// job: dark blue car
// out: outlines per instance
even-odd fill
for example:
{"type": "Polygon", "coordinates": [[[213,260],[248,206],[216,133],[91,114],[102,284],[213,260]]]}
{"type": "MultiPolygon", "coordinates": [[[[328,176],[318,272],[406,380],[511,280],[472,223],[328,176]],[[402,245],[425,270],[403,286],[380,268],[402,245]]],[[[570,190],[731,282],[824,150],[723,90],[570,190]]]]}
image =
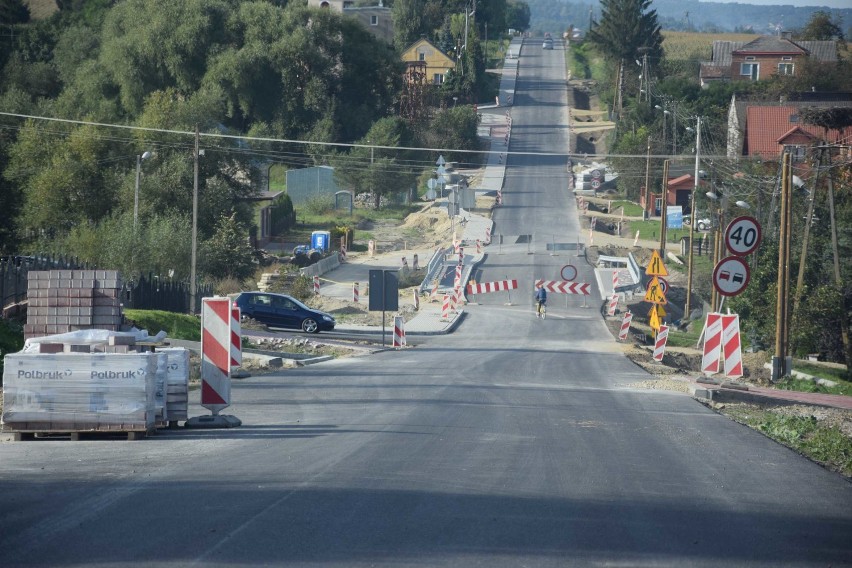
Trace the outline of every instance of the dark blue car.
{"type": "Polygon", "coordinates": [[[238,295],[234,301],[241,311],[242,316],[254,319],[272,328],[300,329],[308,333],[317,333],[321,331],[332,331],[335,326],[335,320],[330,314],[309,308],[301,302],[290,296],[282,294],[262,292],[243,292],[238,295]]]}

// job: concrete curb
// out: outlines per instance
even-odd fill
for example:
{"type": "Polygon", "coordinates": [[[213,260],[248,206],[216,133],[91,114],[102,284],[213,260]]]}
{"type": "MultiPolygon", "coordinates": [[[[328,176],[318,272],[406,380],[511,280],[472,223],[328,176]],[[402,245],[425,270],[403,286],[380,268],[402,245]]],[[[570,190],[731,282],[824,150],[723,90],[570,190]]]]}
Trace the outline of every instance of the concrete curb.
{"type": "MultiPolygon", "coordinates": [[[[406,330],[406,336],[430,336],[443,335],[452,333],[458,326],[465,317],[466,313],[463,309],[444,329],[432,331],[410,331],[406,330]]],[[[382,330],[371,327],[365,328],[360,329],[342,328],[336,328],[336,331],[343,333],[349,333],[357,335],[382,335],[382,330]]],[[[392,324],[390,327],[390,333],[393,333],[392,324]]]]}

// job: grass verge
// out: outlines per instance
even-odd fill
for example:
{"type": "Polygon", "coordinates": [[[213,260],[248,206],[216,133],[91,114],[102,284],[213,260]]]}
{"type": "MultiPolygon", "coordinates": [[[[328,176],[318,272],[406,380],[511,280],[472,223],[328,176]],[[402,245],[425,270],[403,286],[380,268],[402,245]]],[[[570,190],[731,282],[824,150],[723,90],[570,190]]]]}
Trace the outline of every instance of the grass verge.
{"type": "Polygon", "coordinates": [[[762,432],[769,437],[823,465],[848,477],[852,477],[852,439],[844,435],[839,428],[821,423],[815,416],[789,416],[775,410],[743,405],[726,405],[721,409],[723,413],[735,420],[762,432]]]}
{"type": "Polygon", "coordinates": [[[194,341],[201,341],[200,319],[196,316],[158,310],[141,310],[127,309],[123,311],[127,318],[133,321],[137,328],[147,330],[150,335],[154,335],[161,331],[165,331],[170,338],[194,341]]]}
{"type": "Polygon", "coordinates": [[[791,377],[777,383],[776,387],[782,390],[786,390],[802,392],[843,395],[848,396],[852,396],[852,383],[843,380],[831,379],[837,382],[837,386],[825,386],[809,380],[793,378],[791,377]]]}

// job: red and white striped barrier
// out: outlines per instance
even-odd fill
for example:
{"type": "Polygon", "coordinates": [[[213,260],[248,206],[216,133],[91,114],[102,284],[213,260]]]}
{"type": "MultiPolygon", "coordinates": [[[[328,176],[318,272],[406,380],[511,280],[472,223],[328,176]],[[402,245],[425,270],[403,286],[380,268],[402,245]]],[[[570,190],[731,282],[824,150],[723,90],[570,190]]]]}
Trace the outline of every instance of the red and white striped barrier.
{"type": "Polygon", "coordinates": [[[353,282],[353,302],[355,303],[359,303],[359,283],[357,282],[353,282]]]}
{"type": "Polygon", "coordinates": [[[459,247],[458,252],[458,265],[462,267],[464,260],[464,249],[463,247],[459,247]]]}
{"type": "Polygon", "coordinates": [[[639,236],[640,236],[640,232],[641,231],[637,230],[634,240],[633,245],[634,247],[638,246],[639,236]]]}
{"type": "Polygon", "coordinates": [[[499,207],[503,204],[503,200],[502,191],[498,189],[496,199],[496,203],[499,207]]]}
{"type": "Polygon", "coordinates": [[[469,294],[481,294],[518,289],[518,284],[517,280],[505,280],[503,281],[499,281],[476,284],[470,284],[466,287],[469,294]]]}
{"type": "Polygon", "coordinates": [[[202,335],[201,342],[202,357],[201,368],[201,405],[210,410],[214,416],[230,405],[231,333],[230,325],[231,319],[231,300],[227,298],[203,298],[201,316],[202,335]]]}
{"type": "Polygon", "coordinates": [[[438,301],[438,295],[439,281],[436,279],[433,284],[433,287],[430,296],[430,302],[434,302],[438,301]]]}
{"type": "Polygon", "coordinates": [[[719,371],[722,336],[722,315],[718,313],[708,313],[706,319],[704,330],[704,340],[702,362],[701,368],[702,372],[709,374],[714,374],[719,371]]]}
{"type": "Polygon", "coordinates": [[[394,316],[394,323],[393,346],[395,348],[406,346],[406,340],[404,326],[404,320],[402,316],[394,316]]]}
{"type": "Polygon", "coordinates": [[[607,312],[607,316],[614,316],[616,311],[619,299],[618,294],[614,294],[610,297],[607,312]]]}
{"type": "Polygon", "coordinates": [[[314,294],[319,295],[320,293],[320,280],[319,276],[314,276],[313,279],[313,286],[314,294]]]}
{"type": "Polygon", "coordinates": [[[535,280],[535,287],[541,286],[547,291],[556,293],[573,294],[590,295],[591,291],[591,286],[587,283],[583,283],[558,281],[535,280]]]}
{"type": "Polygon", "coordinates": [[[618,340],[623,341],[627,339],[633,315],[630,311],[627,311],[623,318],[618,336],[618,340]]]}
{"type": "Polygon", "coordinates": [[[420,303],[419,290],[415,288],[413,291],[414,306],[416,311],[420,311],[420,303]]]}
{"type": "Polygon", "coordinates": [[[448,321],[451,309],[451,295],[445,294],[443,297],[441,317],[441,321],[448,321]]]}
{"type": "Polygon", "coordinates": [[[656,338],[653,354],[653,359],[659,362],[662,362],[666,346],[669,328],[665,325],[660,325],[659,331],[656,338]]]}
{"type": "Polygon", "coordinates": [[[583,197],[581,196],[577,198],[578,200],[578,208],[582,211],[586,210],[585,209],[585,201],[583,197]]]}
{"type": "Polygon", "coordinates": [[[476,241],[476,250],[477,254],[481,254],[482,252],[482,247],[481,242],[478,238],[476,241]]]}
{"type": "Polygon", "coordinates": [[[618,286],[619,278],[619,272],[618,270],[614,270],[612,274],[612,279],[613,293],[615,293],[618,286]]]}
{"type": "Polygon", "coordinates": [[[340,262],[345,262],[346,260],[346,255],[347,253],[346,248],[343,244],[340,248],[339,253],[339,258],[340,262]]]}
{"type": "Polygon", "coordinates": [[[460,264],[458,265],[457,265],[455,270],[454,287],[455,288],[459,287],[461,284],[463,266],[460,264]]]}
{"type": "Polygon", "coordinates": [[[722,349],[724,360],[724,373],[727,378],[739,378],[743,376],[743,369],[741,347],[741,341],[739,325],[739,317],[736,313],[729,315],[722,315],[721,319],[722,323],[722,349]]]}
{"type": "Polygon", "coordinates": [[[463,301],[463,295],[461,286],[455,286],[453,293],[453,297],[451,301],[451,310],[456,313],[458,313],[458,310],[463,301]]]}
{"type": "Polygon", "coordinates": [[[491,229],[492,228],[488,227],[485,230],[485,241],[486,245],[490,244],[491,242],[491,229]]]}
{"type": "Polygon", "coordinates": [[[232,305],[231,310],[230,330],[231,342],[230,352],[231,352],[231,367],[237,367],[241,366],[242,357],[241,328],[240,322],[241,318],[241,312],[239,307],[232,305]]]}

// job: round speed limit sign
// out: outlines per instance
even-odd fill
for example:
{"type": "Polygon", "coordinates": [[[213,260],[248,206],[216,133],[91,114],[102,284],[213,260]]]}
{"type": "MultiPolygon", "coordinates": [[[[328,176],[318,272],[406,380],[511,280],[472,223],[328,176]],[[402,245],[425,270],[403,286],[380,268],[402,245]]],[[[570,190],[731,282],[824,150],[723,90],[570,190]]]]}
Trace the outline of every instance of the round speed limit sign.
{"type": "Polygon", "coordinates": [[[742,216],[736,218],[727,226],[725,234],[725,242],[728,249],[733,255],[740,256],[745,256],[750,254],[756,250],[760,243],[762,235],[760,223],[754,218],[749,216],[742,216]]]}

